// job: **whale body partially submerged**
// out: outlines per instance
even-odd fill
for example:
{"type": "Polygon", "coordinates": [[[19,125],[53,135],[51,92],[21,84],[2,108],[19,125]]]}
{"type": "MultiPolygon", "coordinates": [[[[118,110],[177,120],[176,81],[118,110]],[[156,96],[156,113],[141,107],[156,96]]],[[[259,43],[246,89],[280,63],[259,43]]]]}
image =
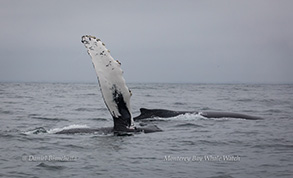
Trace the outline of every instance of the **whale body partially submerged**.
{"type": "Polygon", "coordinates": [[[59,134],[89,133],[103,132],[108,133],[110,132],[119,133],[131,133],[142,132],[146,133],[157,132],[163,131],[155,125],[140,127],[135,127],[134,120],[138,121],[143,119],[157,117],[167,118],[168,117],[174,117],[183,114],[190,113],[199,114],[204,117],[211,118],[239,118],[251,120],[256,120],[262,118],[247,115],[227,112],[202,112],[180,111],[175,111],[163,109],[150,109],[142,108],[140,109],[141,113],[139,116],[133,118],[130,105],[131,92],[128,88],[122,74],[121,64],[118,60],[114,60],[110,54],[110,50],[106,48],[104,43],[99,39],[93,36],[87,35],[81,37],[81,41],[86,48],[88,53],[92,59],[92,63],[97,75],[98,81],[104,102],[110,113],[113,119],[114,124],[113,128],[99,128],[95,129],[91,128],[82,128],[66,129],[56,133],[59,134]]]}
{"type": "Polygon", "coordinates": [[[151,118],[159,117],[162,118],[167,118],[174,117],[185,114],[194,114],[202,116],[206,118],[235,118],[249,120],[261,120],[262,118],[254,116],[250,116],[250,115],[236,113],[230,112],[218,112],[208,111],[202,112],[182,111],[175,111],[163,109],[152,109],[140,108],[140,112],[141,112],[139,116],[134,117],[134,120],[137,121],[144,119],[151,118]]]}

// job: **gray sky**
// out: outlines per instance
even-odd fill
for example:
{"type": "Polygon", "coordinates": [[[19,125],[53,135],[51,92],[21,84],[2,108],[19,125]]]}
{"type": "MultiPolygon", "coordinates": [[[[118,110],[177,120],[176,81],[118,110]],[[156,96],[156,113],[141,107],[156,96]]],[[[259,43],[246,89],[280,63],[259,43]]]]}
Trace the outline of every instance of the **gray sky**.
{"type": "Polygon", "coordinates": [[[293,83],[293,0],[287,0],[228,0],[201,1],[195,0],[143,0],[92,1],[52,0],[48,1],[34,0],[19,1],[15,0],[0,0],[0,81],[57,82],[96,82],[96,76],[89,57],[81,41],[81,36],[87,34],[93,35],[101,39],[111,51],[112,56],[122,62],[122,68],[127,82],[167,82],[222,83],[232,82],[255,83],[293,83]]]}

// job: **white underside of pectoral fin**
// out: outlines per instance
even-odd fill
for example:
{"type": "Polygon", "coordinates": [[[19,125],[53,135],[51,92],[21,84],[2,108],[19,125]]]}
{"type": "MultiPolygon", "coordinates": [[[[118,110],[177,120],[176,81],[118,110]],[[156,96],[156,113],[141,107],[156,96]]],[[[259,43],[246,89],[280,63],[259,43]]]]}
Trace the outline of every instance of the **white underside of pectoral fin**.
{"type": "Polygon", "coordinates": [[[101,42],[101,40],[95,37],[86,35],[82,37],[82,42],[88,50],[88,54],[91,56],[93,65],[95,69],[99,82],[100,87],[103,97],[104,101],[112,116],[116,118],[121,117],[128,120],[129,126],[133,125],[133,120],[130,108],[130,101],[131,93],[127,86],[123,77],[123,72],[121,68],[121,62],[114,60],[112,56],[110,55],[110,51],[106,48],[104,43],[101,42]]]}

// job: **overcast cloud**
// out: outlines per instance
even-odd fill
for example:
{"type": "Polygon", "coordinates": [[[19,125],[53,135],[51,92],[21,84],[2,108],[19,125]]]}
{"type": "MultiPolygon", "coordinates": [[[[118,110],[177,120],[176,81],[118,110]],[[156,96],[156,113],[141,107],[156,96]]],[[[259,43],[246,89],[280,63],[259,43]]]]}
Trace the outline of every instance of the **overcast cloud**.
{"type": "Polygon", "coordinates": [[[144,0],[90,1],[82,0],[54,1],[28,0],[24,1],[12,0],[0,0],[0,81],[56,82],[96,82],[96,76],[89,57],[84,46],[80,41],[82,35],[91,34],[101,39],[111,51],[112,56],[122,62],[122,68],[127,82],[182,82],[205,83],[225,83],[229,82],[254,83],[293,83],[293,0],[244,0],[240,1],[228,0],[201,1],[173,0],[144,0]]]}

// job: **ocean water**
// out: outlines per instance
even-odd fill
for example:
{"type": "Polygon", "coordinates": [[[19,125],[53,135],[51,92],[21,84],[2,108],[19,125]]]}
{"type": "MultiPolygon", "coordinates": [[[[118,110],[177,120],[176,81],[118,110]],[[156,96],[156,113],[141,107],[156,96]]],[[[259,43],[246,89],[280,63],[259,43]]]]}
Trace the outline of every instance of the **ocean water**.
{"type": "Polygon", "coordinates": [[[128,84],[133,94],[131,102],[133,115],[139,115],[139,107],[169,109],[187,111],[230,111],[263,117],[264,119],[255,121],[239,119],[208,119],[197,115],[187,114],[171,118],[152,118],[135,124],[154,124],[161,128],[164,132],[146,134],[142,133],[129,136],[116,136],[112,134],[87,134],[59,135],[54,133],[65,128],[82,127],[110,127],[113,123],[102,99],[98,84],[27,83],[0,83],[0,177],[141,177],[235,177],[293,177],[293,85],[286,85],[226,84],[128,84]]]}

